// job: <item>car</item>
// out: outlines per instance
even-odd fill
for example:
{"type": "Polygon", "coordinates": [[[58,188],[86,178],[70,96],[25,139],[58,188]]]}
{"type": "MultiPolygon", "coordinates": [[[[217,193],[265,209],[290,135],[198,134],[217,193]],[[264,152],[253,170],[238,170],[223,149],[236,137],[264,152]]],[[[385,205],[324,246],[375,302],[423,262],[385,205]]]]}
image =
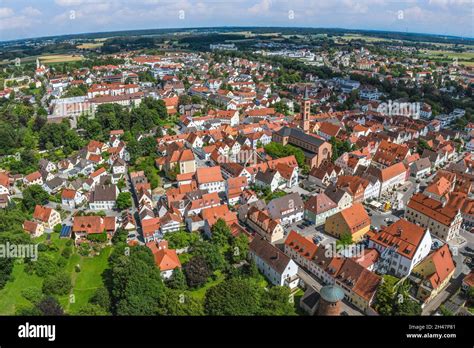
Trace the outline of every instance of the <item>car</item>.
{"type": "Polygon", "coordinates": [[[464,249],[469,252],[474,252],[474,249],[468,246],[464,249]]]}

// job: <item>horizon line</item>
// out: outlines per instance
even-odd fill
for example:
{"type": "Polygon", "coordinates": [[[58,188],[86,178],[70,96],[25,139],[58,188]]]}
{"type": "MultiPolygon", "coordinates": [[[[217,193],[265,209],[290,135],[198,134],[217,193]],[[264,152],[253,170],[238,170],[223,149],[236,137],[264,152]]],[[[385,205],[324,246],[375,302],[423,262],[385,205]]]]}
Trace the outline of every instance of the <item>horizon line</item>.
{"type": "Polygon", "coordinates": [[[123,29],[119,30],[87,32],[72,33],[23,38],[4,40],[0,40],[1,43],[7,43],[20,41],[37,40],[52,38],[58,38],[70,36],[82,36],[96,34],[121,33],[130,32],[137,32],[151,30],[184,30],[207,29],[221,29],[219,28],[235,29],[270,28],[281,29],[303,29],[326,30],[356,31],[361,32],[389,33],[406,34],[424,35],[448,39],[460,39],[474,42],[474,36],[462,36],[447,34],[439,34],[419,32],[398,31],[379,29],[352,29],[340,27],[322,27],[300,26],[240,26],[204,26],[182,27],[145,28],[139,29],[123,29]]]}

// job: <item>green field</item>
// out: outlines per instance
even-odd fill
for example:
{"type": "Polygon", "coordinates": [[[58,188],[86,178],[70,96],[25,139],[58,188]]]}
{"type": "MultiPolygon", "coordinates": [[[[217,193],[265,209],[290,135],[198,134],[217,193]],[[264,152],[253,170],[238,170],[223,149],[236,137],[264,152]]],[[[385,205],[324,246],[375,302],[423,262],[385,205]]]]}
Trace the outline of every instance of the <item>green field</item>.
{"type": "MultiPolygon", "coordinates": [[[[103,286],[102,274],[107,267],[108,263],[107,261],[112,249],[110,246],[103,249],[99,255],[92,257],[84,257],[75,252],[72,254],[64,268],[65,272],[71,275],[71,279],[73,286],[71,293],[74,297],[74,303],[70,303],[68,295],[60,297],[59,301],[67,313],[74,314],[84,305],[88,302],[90,298],[94,293],[96,289],[103,286]],[[80,272],[75,272],[75,265],[80,264],[80,272]]],[[[30,275],[25,272],[23,262],[19,261],[14,265],[13,274],[14,279],[6,284],[5,288],[0,291],[0,315],[14,315],[17,309],[23,306],[31,306],[30,302],[22,297],[21,292],[24,288],[33,287],[41,289],[43,283],[43,279],[35,275],[30,275]]],[[[50,251],[44,252],[53,256],[57,260],[60,256],[62,251],[66,245],[66,239],[59,239],[58,234],[53,234],[51,240],[52,243],[58,247],[58,251],[50,251]]],[[[45,242],[45,235],[36,240],[36,242],[45,242]]]]}

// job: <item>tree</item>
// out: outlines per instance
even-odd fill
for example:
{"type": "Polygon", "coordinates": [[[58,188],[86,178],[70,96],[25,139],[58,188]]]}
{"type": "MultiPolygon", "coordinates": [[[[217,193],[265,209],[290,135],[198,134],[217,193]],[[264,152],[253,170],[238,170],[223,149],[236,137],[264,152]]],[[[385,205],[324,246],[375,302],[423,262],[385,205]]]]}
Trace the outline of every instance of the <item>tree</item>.
{"type": "Polygon", "coordinates": [[[390,275],[386,275],[382,277],[382,281],[377,290],[375,298],[375,305],[374,307],[379,314],[387,316],[392,315],[393,307],[393,302],[395,298],[396,292],[395,286],[398,279],[390,275]]]}
{"type": "Polygon", "coordinates": [[[261,290],[255,282],[249,279],[233,278],[208,289],[205,296],[204,307],[207,315],[257,315],[260,311],[260,306],[261,290]]]}
{"type": "Polygon", "coordinates": [[[334,137],[331,137],[330,141],[329,141],[332,146],[332,160],[333,162],[338,159],[341,155],[347,152],[351,151],[351,146],[349,142],[347,141],[342,141],[334,137]]]}
{"type": "Polygon", "coordinates": [[[165,296],[164,305],[166,315],[181,316],[199,316],[204,315],[204,312],[202,300],[199,300],[185,294],[180,291],[172,290],[168,289],[165,296]]]}
{"type": "Polygon", "coordinates": [[[217,270],[223,269],[226,265],[226,260],[218,245],[211,243],[207,241],[199,241],[194,244],[193,249],[193,255],[197,256],[201,256],[206,262],[209,269],[210,269],[211,273],[217,270]]]}
{"type": "Polygon", "coordinates": [[[289,156],[294,155],[299,166],[302,167],[305,165],[305,157],[304,152],[300,149],[296,147],[289,145],[284,145],[275,142],[271,142],[264,147],[266,153],[272,157],[277,158],[285,157],[289,156]]]}
{"type": "Polygon", "coordinates": [[[118,209],[123,210],[130,208],[132,205],[132,198],[130,192],[121,192],[117,197],[116,204],[118,209]]]}
{"type": "Polygon", "coordinates": [[[109,292],[106,288],[100,287],[102,288],[98,288],[90,300],[91,303],[99,306],[108,311],[110,310],[111,301],[110,298],[109,292]]]}
{"type": "Polygon", "coordinates": [[[171,233],[167,233],[164,235],[164,239],[167,240],[171,249],[180,249],[191,246],[199,240],[199,234],[195,233],[191,233],[181,230],[176,232],[171,233]]]}
{"type": "Polygon", "coordinates": [[[211,242],[215,244],[221,248],[228,246],[230,241],[232,237],[231,231],[224,220],[220,218],[219,218],[213,226],[212,225],[211,231],[212,233],[211,242]]]}
{"type": "Polygon", "coordinates": [[[205,259],[201,256],[194,256],[184,265],[184,275],[185,273],[187,283],[190,288],[197,288],[205,284],[212,272],[209,268],[208,264],[205,259]]]}
{"type": "Polygon", "coordinates": [[[279,316],[277,315],[284,316],[296,315],[294,303],[292,300],[293,298],[290,290],[288,287],[274,286],[267,290],[269,291],[264,291],[262,296],[261,305],[261,310],[259,315],[279,316]]]}
{"type": "Polygon", "coordinates": [[[29,212],[33,212],[36,205],[44,205],[48,203],[49,199],[49,194],[39,185],[35,184],[27,187],[23,192],[23,197],[22,202],[24,206],[29,212]]]}
{"type": "Polygon", "coordinates": [[[147,247],[141,246],[130,248],[130,255],[119,254],[119,250],[116,254],[112,253],[109,263],[111,267],[108,277],[109,281],[108,285],[111,296],[112,308],[112,313],[116,315],[163,315],[162,303],[165,289],[162,281],[161,274],[155,263],[154,258],[151,252],[147,247]]]}
{"type": "Polygon", "coordinates": [[[51,296],[48,296],[44,298],[44,299],[40,301],[36,307],[41,315],[48,316],[59,316],[64,315],[64,311],[59,303],[55,298],[51,296]]]}
{"type": "Polygon", "coordinates": [[[98,305],[96,304],[88,303],[81,307],[77,313],[77,315],[84,316],[102,316],[109,315],[109,314],[105,309],[98,305]]]}
{"type": "Polygon", "coordinates": [[[346,232],[341,234],[340,238],[337,242],[337,246],[342,248],[349,245],[353,244],[353,241],[352,234],[346,232]]]}
{"type": "Polygon", "coordinates": [[[181,269],[177,268],[176,268],[169,279],[165,281],[166,286],[172,289],[180,290],[184,290],[187,288],[186,279],[185,275],[184,274],[181,269]]]}
{"type": "Polygon", "coordinates": [[[241,233],[237,237],[233,238],[232,239],[230,251],[231,253],[231,258],[230,258],[233,263],[238,263],[242,261],[247,259],[249,248],[249,242],[248,238],[245,234],[241,233]]]}
{"type": "Polygon", "coordinates": [[[72,289],[72,285],[70,277],[67,273],[63,272],[55,275],[49,276],[44,279],[42,290],[44,294],[49,295],[63,295],[68,294],[71,289],[72,289]]]}

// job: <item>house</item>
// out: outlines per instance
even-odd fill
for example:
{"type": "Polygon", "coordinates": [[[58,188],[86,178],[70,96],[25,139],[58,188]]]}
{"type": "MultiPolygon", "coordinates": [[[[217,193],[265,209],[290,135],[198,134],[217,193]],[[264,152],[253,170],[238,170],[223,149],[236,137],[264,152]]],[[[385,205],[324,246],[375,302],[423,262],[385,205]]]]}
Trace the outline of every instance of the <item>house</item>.
{"type": "Polygon", "coordinates": [[[168,241],[164,240],[160,240],[159,242],[149,242],[145,245],[151,250],[155,261],[156,266],[160,269],[163,279],[167,279],[171,277],[175,269],[181,269],[181,263],[177,255],[176,250],[168,248],[168,241]]]}
{"type": "Polygon", "coordinates": [[[405,218],[409,221],[415,223],[420,226],[425,228],[429,228],[432,235],[447,242],[459,235],[462,221],[462,215],[460,210],[455,209],[443,202],[433,199],[422,193],[417,193],[411,197],[411,198],[407,205],[405,213],[405,218]]]}
{"type": "Polygon", "coordinates": [[[0,172],[0,195],[5,194],[5,195],[9,195],[10,193],[10,179],[8,175],[4,173],[0,172]]]}
{"type": "Polygon", "coordinates": [[[259,171],[255,176],[255,186],[264,189],[269,188],[270,192],[274,192],[276,190],[280,188],[282,182],[282,178],[280,174],[277,170],[273,170],[269,169],[265,171],[259,171]]]}
{"type": "Polygon", "coordinates": [[[404,277],[410,274],[414,267],[427,256],[430,251],[432,241],[429,229],[418,226],[404,219],[400,219],[387,227],[384,227],[378,232],[369,231],[368,235],[368,247],[376,249],[380,254],[384,270],[398,277],[404,277]]]}
{"type": "Polygon", "coordinates": [[[374,300],[376,292],[382,280],[382,278],[374,273],[369,271],[364,267],[351,258],[348,258],[343,260],[342,264],[333,275],[333,280],[332,284],[338,285],[343,290],[347,301],[365,313],[371,313],[371,306],[374,300]]]}
{"type": "Polygon", "coordinates": [[[426,158],[421,158],[418,160],[410,164],[410,176],[417,178],[415,179],[420,179],[430,174],[432,165],[429,158],[425,157],[426,158]]]}
{"type": "Polygon", "coordinates": [[[474,287],[474,270],[471,270],[471,272],[463,278],[461,287],[464,292],[468,292],[470,289],[474,287]]]}
{"type": "Polygon", "coordinates": [[[404,163],[400,162],[393,165],[386,167],[383,169],[373,167],[369,168],[368,173],[376,177],[380,180],[380,190],[379,195],[405,183],[407,178],[408,171],[404,163]]]}
{"type": "Polygon", "coordinates": [[[317,250],[318,246],[308,239],[297,233],[296,231],[292,230],[288,235],[285,241],[284,246],[284,253],[288,256],[293,260],[299,265],[305,267],[306,269],[310,269],[312,263],[317,250]]]}
{"type": "Polygon", "coordinates": [[[85,197],[81,192],[71,189],[63,189],[61,194],[61,198],[62,204],[72,209],[73,209],[79,206],[84,202],[86,198],[85,197]]]}
{"type": "Polygon", "coordinates": [[[42,187],[48,193],[53,195],[59,192],[59,190],[65,186],[67,181],[57,176],[52,178],[52,179],[45,182],[42,187]]]}
{"type": "Polygon", "coordinates": [[[230,226],[237,223],[238,219],[237,218],[237,213],[230,211],[227,205],[224,204],[219,206],[203,209],[201,213],[202,220],[204,221],[204,232],[208,237],[212,237],[212,233],[211,230],[213,225],[220,219],[226,222],[227,225],[230,226]]]}
{"type": "Polygon", "coordinates": [[[322,122],[317,132],[317,134],[327,141],[328,141],[333,137],[337,137],[340,132],[341,132],[341,128],[337,125],[329,122],[322,122]]]}
{"type": "Polygon", "coordinates": [[[180,230],[182,222],[182,218],[179,213],[169,212],[160,218],[160,231],[162,235],[169,232],[175,232],[180,230]]]}
{"type": "Polygon", "coordinates": [[[233,205],[239,203],[241,200],[241,196],[243,192],[248,186],[248,181],[247,177],[238,177],[234,178],[229,178],[226,180],[225,191],[227,199],[229,205],[233,205]]]}
{"type": "Polygon", "coordinates": [[[401,145],[387,141],[388,140],[382,140],[374,156],[371,164],[381,169],[391,166],[397,163],[401,162],[410,155],[410,151],[409,147],[405,145],[401,145]]]}
{"type": "Polygon", "coordinates": [[[35,238],[41,236],[44,232],[44,228],[43,224],[33,221],[25,220],[23,224],[23,230],[28,233],[33,237],[35,238]]]}
{"type": "Polygon", "coordinates": [[[203,190],[207,190],[210,192],[221,192],[225,190],[225,182],[222,176],[221,169],[218,165],[213,167],[204,167],[196,169],[196,180],[198,184],[199,189],[203,190]]]}
{"type": "Polygon", "coordinates": [[[334,185],[330,185],[324,192],[331,200],[337,204],[338,211],[340,211],[350,207],[352,204],[352,196],[347,192],[339,188],[338,188],[334,185]]]}
{"type": "Polygon", "coordinates": [[[43,186],[43,179],[41,173],[38,171],[35,172],[31,173],[26,176],[25,177],[23,181],[26,186],[37,185],[43,186]]]}
{"type": "Polygon", "coordinates": [[[292,193],[282,197],[271,200],[267,205],[267,209],[271,218],[280,220],[281,224],[285,226],[302,220],[304,213],[304,204],[299,194],[297,193],[292,193]]]}
{"type": "Polygon", "coordinates": [[[323,225],[328,217],[333,215],[339,211],[337,204],[333,201],[324,193],[320,193],[311,197],[305,202],[304,209],[304,219],[308,221],[317,226],[323,225]]]}
{"type": "Polygon", "coordinates": [[[343,174],[343,170],[339,166],[335,165],[330,162],[324,162],[320,167],[316,167],[312,168],[308,176],[308,181],[313,184],[320,186],[325,187],[336,181],[338,176],[343,174]]]}
{"type": "Polygon", "coordinates": [[[344,175],[337,178],[336,187],[337,187],[347,192],[351,195],[352,202],[356,203],[361,202],[364,200],[365,189],[369,186],[370,182],[358,176],[349,176],[344,175]]]}
{"type": "Polygon", "coordinates": [[[327,218],[325,224],[325,232],[338,238],[345,234],[351,235],[354,242],[360,241],[370,229],[371,220],[365,209],[361,203],[356,203],[349,207],[327,218]]]}
{"type": "Polygon", "coordinates": [[[56,225],[61,223],[61,217],[59,213],[54,209],[40,205],[36,205],[33,215],[33,218],[37,223],[42,224],[43,228],[48,230],[52,230],[56,225]]]}
{"type": "Polygon", "coordinates": [[[271,218],[266,210],[260,210],[255,207],[251,207],[248,211],[247,218],[246,222],[250,228],[256,232],[262,237],[271,243],[284,239],[284,230],[282,226],[279,221],[271,218]]]}
{"type": "Polygon", "coordinates": [[[119,191],[116,185],[100,185],[95,187],[90,196],[89,203],[89,208],[92,210],[113,210],[115,206],[116,201],[119,191]]]}
{"type": "Polygon", "coordinates": [[[100,234],[105,233],[108,239],[111,239],[116,230],[116,218],[113,216],[108,216],[104,217],[98,216],[92,216],[77,216],[73,217],[73,225],[72,230],[75,235],[76,242],[78,240],[87,238],[87,236],[96,234],[100,234]]]}
{"type": "Polygon", "coordinates": [[[119,174],[125,174],[126,172],[126,164],[124,160],[120,158],[117,158],[112,165],[112,173],[116,175],[119,174]]]}
{"type": "Polygon", "coordinates": [[[447,287],[454,274],[456,267],[448,244],[445,244],[440,248],[432,252],[413,269],[411,280],[416,284],[417,288],[416,298],[426,304],[434,298],[447,287]]]}
{"type": "Polygon", "coordinates": [[[276,247],[271,244],[261,237],[255,237],[249,244],[249,256],[255,263],[257,267],[263,274],[273,285],[282,286],[286,286],[292,289],[297,288],[299,281],[298,270],[298,266],[295,262],[276,247]]]}

